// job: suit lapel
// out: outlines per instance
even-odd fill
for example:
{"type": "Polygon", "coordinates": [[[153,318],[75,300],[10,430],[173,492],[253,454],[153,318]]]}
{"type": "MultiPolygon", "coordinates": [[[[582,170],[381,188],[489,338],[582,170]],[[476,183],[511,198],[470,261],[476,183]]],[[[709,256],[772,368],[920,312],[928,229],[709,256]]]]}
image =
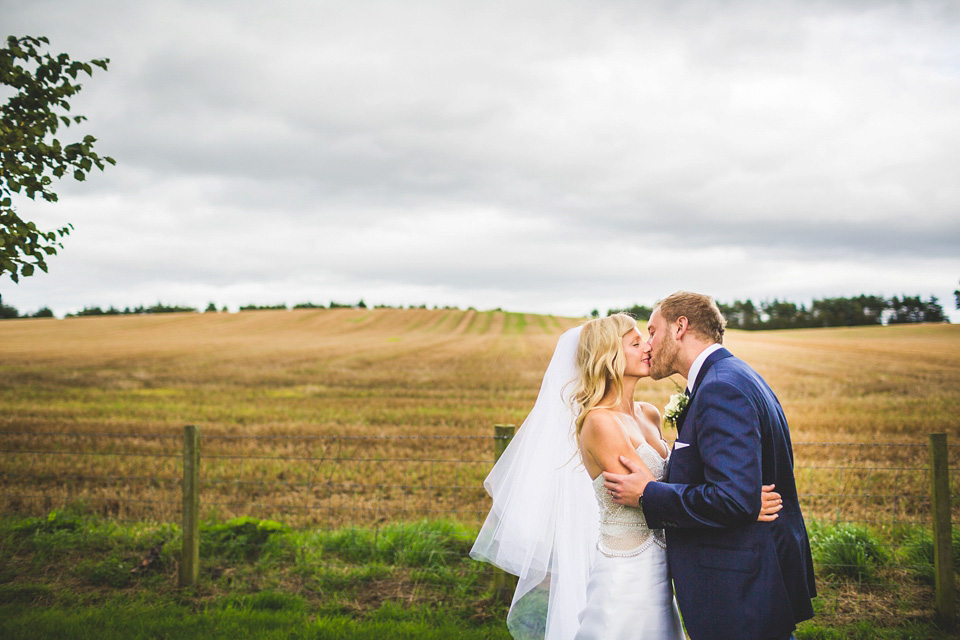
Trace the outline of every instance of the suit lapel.
{"type": "Polygon", "coordinates": [[[678,438],[682,429],[687,414],[694,401],[697,392],[706,376],[707,373],[714,364],[720,360],[728,357],[732,357],[732,353],[722,347],[715,351],[708,356],[702,365],[687,403],[677,420],[678,438]]]}

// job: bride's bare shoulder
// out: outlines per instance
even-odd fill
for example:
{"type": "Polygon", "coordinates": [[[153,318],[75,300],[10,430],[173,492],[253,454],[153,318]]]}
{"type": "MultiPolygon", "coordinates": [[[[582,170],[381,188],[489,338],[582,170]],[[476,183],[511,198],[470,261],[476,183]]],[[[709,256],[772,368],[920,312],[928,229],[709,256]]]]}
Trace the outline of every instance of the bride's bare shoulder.
{"type": "Polygon", "coordinates": [[[659,426],[661,421],[661,414],[656,406],[647,402],[636,402],[635,405],[641,414],[646,418],[659,426]]]}
{"type": "Polygon", "coordinates": [[[598,408],[590,411],[584,421],[581,431],[581,438],[603,438],[609,434],[619,434],[621,430],[618,422],[613,412],[607,409],[598,408]]]}

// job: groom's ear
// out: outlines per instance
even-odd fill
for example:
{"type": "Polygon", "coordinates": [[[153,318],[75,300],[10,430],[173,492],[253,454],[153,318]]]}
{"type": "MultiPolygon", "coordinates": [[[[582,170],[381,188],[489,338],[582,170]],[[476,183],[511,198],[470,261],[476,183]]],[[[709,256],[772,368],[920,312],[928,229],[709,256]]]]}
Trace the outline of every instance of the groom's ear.
{"type": "Polygon", "coordinates": [[[678,341],[686,333],[689,327],[689,322],[687,316],[679,316],[676,321],[675,332],[675,337],[678,341]]]}

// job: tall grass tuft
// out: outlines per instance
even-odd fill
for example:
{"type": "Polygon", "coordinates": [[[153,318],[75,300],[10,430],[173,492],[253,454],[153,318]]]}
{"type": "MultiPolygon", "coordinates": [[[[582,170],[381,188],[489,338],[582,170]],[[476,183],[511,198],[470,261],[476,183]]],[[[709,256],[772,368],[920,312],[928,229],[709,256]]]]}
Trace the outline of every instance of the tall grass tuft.
{"type": "Polygon", "coordinates": [[[306,604],[304,598],[300,595],[288,593],[271,589],[269,589],[244,597],[244,605],[248,608],[255,611],[281,611],[301,613],[305,612],[306,608],[306,604]]]}
{"type": "Polygon", "coordinates": [[[278,522],[247,517],[238,517],[224,523],[206,524],[200,528],[200,552],[202,556],[216,555],[235,560],[243,559],[248,561],[259,557],[272,535],[285,532],[288,528],[278,522]]]}
{"type": "MultiPolygon", "coordinates": [[[[935,583],[935,558],[933,537],[927,528],[915,528],[908,533],[901,544],[899,555],[902,561],[920,582],[931,585],[935,583]]],[[[953,565],[955,570],[960,570],[960,528],[953,526],[951,539],[953,565]]]]}
{"type": "Polygon", "coordinates": [[[447,565],[450,557],[462,558],[466,556],[475,536],[472,531],[454,522],[441,520],[410,523],[400,523],[389,525],[380,532],[377,542],[377,551],[381,561],[411,567],[438,567],[447,565]]]}
{"type": "Polygon", "coordinates": [[[831,528],[817,527],[811,541],[815,557],[823,574],[846,578],[851,578],[862,582],[872,580],[877,567],[881,566],[888,561],[888,553],[866,527],[849,523],[841,523],[831,528]]]}
{"type": "MultiPolygon", "coordinates": [[[[402,522],[389,524],[377,530],[359,527],[348,527],[329,533],[321,533],[311,539],[301,538],[301,545],[318,545],[325,557],[335,557],[345,562],[375,562],[412,567],[441,567],[447,564],[450,557],[465,557],[476,533],[471,529],[453,521],[437,520],[436,521],[402,522]]],[[[309,553],[305,549],[300,553],[309,553]]]]}
{"type": "Polygon", "coordinates": [[[319,540],[324,551],[347,562],[358,563],[373,561],[376,555],[375,536],[373,530],[352,526],[333,532],[326,536],[322,536],[319,540]]]}

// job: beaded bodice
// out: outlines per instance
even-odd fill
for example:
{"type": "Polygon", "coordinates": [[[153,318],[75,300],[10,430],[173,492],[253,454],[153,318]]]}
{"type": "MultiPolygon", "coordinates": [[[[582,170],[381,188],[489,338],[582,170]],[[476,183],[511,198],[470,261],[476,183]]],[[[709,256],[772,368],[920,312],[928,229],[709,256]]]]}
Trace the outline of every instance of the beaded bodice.
{"type": "MultiPolygon", "coordinates": [[[[665,535],[662,529],[649,529],[641,508],[620,505],[613,502],[611,497],[603,484],[603,477],[601,473],[593,482],[594,489],[600,508],[600,531],[598,547],[603,554],[609,556],[631,556],[639,554],[653,544],[666,548],[665,535]]],[[[645,442],[635,450],[656,479],[662,480],[667,462],[649,443],[645,442]]]]}

